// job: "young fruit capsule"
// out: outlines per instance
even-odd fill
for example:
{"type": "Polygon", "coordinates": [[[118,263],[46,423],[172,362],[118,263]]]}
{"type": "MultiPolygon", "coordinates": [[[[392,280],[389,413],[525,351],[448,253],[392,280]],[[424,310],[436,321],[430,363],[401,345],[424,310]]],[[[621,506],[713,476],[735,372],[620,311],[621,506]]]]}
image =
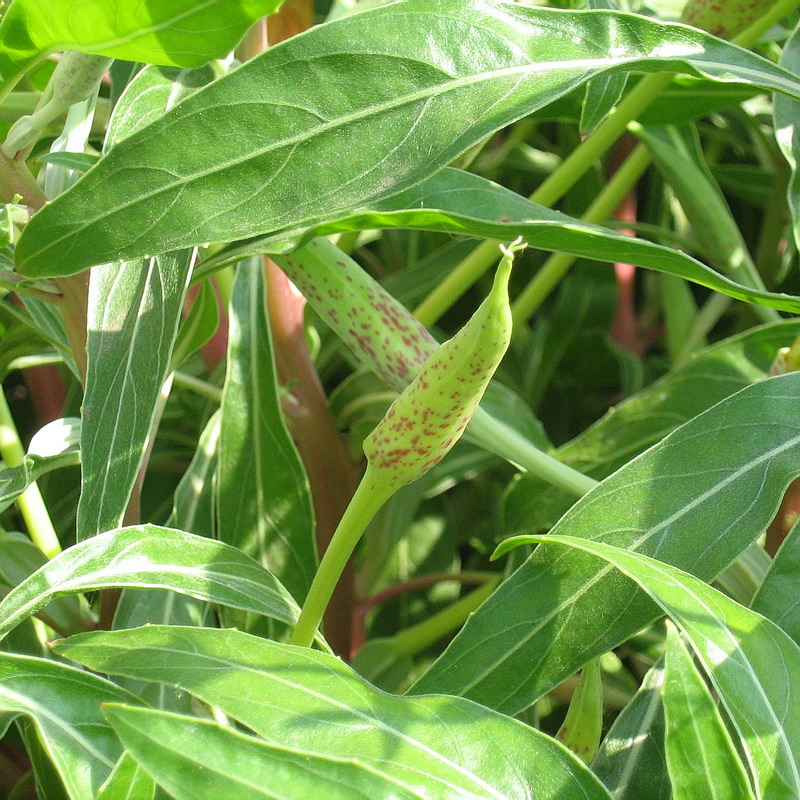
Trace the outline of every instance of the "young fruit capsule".
{"type": "Polygon", "coordinates": [[[725,39],[731,39],[747,28],[768,10],[775,0],[688,0],[681,17],[681,21],[725,39]]]}
{"type": "Polygon", "coordinates": [[[390,407],[381,421],[365,441],[364,449],[368,462],[367,475],[396,489],[417,479],[446,454],[460,437],[478,405],[509,344],[512,324],[508,300],[508,281],[515,252],[525,246],[518,240],[509,247],[502,247],[503,257],[497,270],[491,292],[463,328],[452,338],[436,349],[426,361],[417,375],[390,407]]]}

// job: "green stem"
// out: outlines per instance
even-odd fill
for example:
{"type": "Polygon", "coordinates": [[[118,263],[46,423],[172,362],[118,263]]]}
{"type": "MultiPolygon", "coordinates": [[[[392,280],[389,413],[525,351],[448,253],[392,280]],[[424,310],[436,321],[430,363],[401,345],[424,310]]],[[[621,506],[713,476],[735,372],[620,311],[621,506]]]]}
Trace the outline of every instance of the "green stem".
{"type": "Polygon", "coordinates": [[[210,383],[183,372],[176,371],[173,378],[175,385],[188,389],[218,405],[221,403],[222,395],[222,390],[210,383]]]}
{"type": "Polygon", "coordinates": [[[490,415],[479,407],[473,416],[467,428],[467,434],[472,433],[486,448],[548,482],[564,489],[578,496],[582,496],[596,486],[598,481],[577,471],[539,449],[515,430],[490,415]]]}
{"type": "MultiPolygon", "coordinates": [[[[16,502],[26,524],[30,538],[49,559],[61,552],[61,546],[51,521],[37,484],[33,481],[17,499],[16,502]]],[[[0,390],[0,455],[7,466],[16,466],[24,462],[25,454],[4,393],[0,390]]]]}
{"type": "Polygon", "coordinates": [[[394,647],[398,655],[411,657],[421,652],[442,638],[457,630],[466,622],[468,618],[491,594],[500,582],[500,577],[496,576],[454,603],[423,621],[404,630],[392,638],[394,647]]]}
{"type": "Polygon", "coordinates": [[[301,646],[311,646],[335,587],[351,555],[368,524],[395,490],[375,478],[369,464],[336,530],[324,555],[302,608],[300,616],[289,643],[301,646]]]}
{"type": "MultiPolygon", "coordinates": [[[[608,219],[631,188],[639,179],[650,163],[650,157],[646,146],[639,144],[608,182],[582,217],[584,221],[592,223],[602,223],[608,219]]],[[[519,329],[538,308],[576,260],[575,256],[557,252],[549,258],[512,305],[512,314],[515,328],[519,329]]]]}

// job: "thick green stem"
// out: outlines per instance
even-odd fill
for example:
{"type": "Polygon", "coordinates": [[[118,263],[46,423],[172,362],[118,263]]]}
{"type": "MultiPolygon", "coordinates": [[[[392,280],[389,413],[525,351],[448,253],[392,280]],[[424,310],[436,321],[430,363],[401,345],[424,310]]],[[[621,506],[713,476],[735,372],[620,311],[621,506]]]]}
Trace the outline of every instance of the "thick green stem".
{"type": "MultiPolygon", "coordinates": [[[[30,538],[49,559],[61,552],[61,546],[51,521],[37,484],[34,482],[17,498],[16,502],[26,524],[30,538]]],[[[0,454],[7,467],[17,466],[23,462],[25,455],[14,421],[5,397],[5,393],[0,390],[0,454]]]]}
{"type": "Polygon", "coordinates": [[[311,646],[335,587],[353,551],[370,521],[394,492],[394,488],[386,486],[384,482],[375,480],[373,469],[369,465],[340,522],[323,557],[290,640],[291,645],[311,646]]]}
{"type": "Polygon", "coordinates": [[[535,475],[578,496],[582,496],[596,486],[598,482],[566,465],[539,449],[516,431],[493,417],[479,407],[473,416],[467,429],[467,434],[473,434],[484,447],[535,475]]]}
{"type": "MultiPolygon", "coordinates": [[[[609,181],[582,217],[584,221],[592,223],[602,223],[608,219],[631,188],[639,179],[650,163],[650,158],[647,148],[640,143],[609,181]]],[[[512,312],[515,328],[519,330],[555,287],[577,258],[571,255],[558,253],[550,257],[512,305],[512,312]]]]}

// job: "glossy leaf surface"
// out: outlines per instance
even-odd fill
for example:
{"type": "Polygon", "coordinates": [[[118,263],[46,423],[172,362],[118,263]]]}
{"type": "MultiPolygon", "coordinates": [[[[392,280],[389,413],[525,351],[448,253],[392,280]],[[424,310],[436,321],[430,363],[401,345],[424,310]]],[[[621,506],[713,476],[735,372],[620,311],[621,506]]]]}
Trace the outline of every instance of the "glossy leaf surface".
{"type": "Polygon", "coordinates": [[[266,308],[264,267],[261,258],[242,262],[238,269],[231,298],[227,370],[220,415],[220,447],[218,453],[216,505],[220,539],[240,549],[269,569],[299,601],[303,599],[313,577],[316,559],[313,531],[313,516],[307,479],[297,452],[282,418],[266,308]]]}
{"type": "Polygon", "coordinates": [[[311,223],[416,185],[488,135],[596,76],[610,70],[681,70],[723,81],[744,81],[800,98],[800,83],[768,61],[688,27],[661,24],[642,17],[602,11],[579,12],[539,9],[510,3],[473,0],[405,0],[329,23],[282,43],[205,88],[120,145],[71,190],[32,218],[15,252],[19,270],[29,276],[69,274],[96,263],[135,257],[211,242],[227,242],[311,223]]]}
{"type": "MultiPolygon", "coordinates": [[[[153,800],[155,789],[153,780],[126,750],[121,757],[108,779],[101,788],[94,800],[153,800]]],[[[104,707],[104,715],[107,719],[107,713],[104,707]]]]}
{"type": "Polygon", "coordinates": [[[255,20],[276,10],[282,0],[161,0],[145,3],[135,0],[86,0],[76,5],[72,0],[14,0],[0,22],[0,80],[8,86],[43,56],[59,50],[75,50],[127,60],[181,67],[199,67],[211,59],[225,57],[255,20]]]}
{"type": "Polygon", "coordinates": [[[195,629],[156,626],[128,631],[82,635],[57,643],[56,650],[69,658],[105,672],[178,686],[220,709],[272,743],[336,758],[354,758],[434,800],[441,799],[532,798],[608,799],[608,794],[585,767],[559,743],[532,728],[460,698],[437,696],[413,698],[391,696],[376,689],[338,659],[309,649],[283,645],[233,630],[195,629]]]}
{"type": "MultiPolygon", "coordinates": [[[[553,533],[595,539],[653,555],[709,580],[721,571],[761,533],[772,518],[783,491],[800,470],[800,434],[794,421],[800,413],[800,374],[795,373],[766,380],[742,390],[687,423],[585,495],[555,527],[553,533]]],[[[551,554],[546,546],[540,548],[483,604],[412,691],[416,693],[440,692],[463,695],[506,712],[517,712],[567,677],[590,658],[611,649],[658,615],[655,605],[626,578],[595,559],[575,552],[551,554]]]]}
{"type": "Polygon", "coordinates": [[[520,235],[532,247],[569,253],[575,256],[608,261],[621,261],[683,278],[739,299],[759,303],[786,310],[800,311],[800,300],[784,294],[769,293],[738,284],[677,250],[623,234],[546,208],[479,176],[451,168],[446,168],[419,185],[330,221],[240,242],[225,248],[199,267],[199,271],[248,255],[260,253],[282,253],[313,237],[346,231],[389,228],[421,229],[509,241],[520,235]]]}
{"type": "MultiPolygon", "coordinates": [[[[567,536],[547,537],[553,543],[586,551],[606,561],[638,583],[681,628],[710,678],[735,728],[762,797],[778,800],[796,797],[800,788],[800,707],[797,678],[800,673],[800,648],[774,623],[737,603],[694,576],[649,557],[602,542],[567,536]]],[[[518,538],[542,540],[542,536],[518,538]]],[[[502,549],[513,546],[511,539],[502,549]]]]}
{"type": "Polygon", "coordinates": [[[149,525],[142,525],[102,534],[64,551],[12,590],[0,603],[0,635],[4,635],[21,621],[58,596],[112,587],[165,588],[215,603],[254,612],[288,623],[293,623],[299,610],[275,578],[242,552],[222,543],[176,530],[149,525]]]}
{"type": "Polygon", "coordinates": [[[663,692],[666,721],[666,755],[673,792],[673,800],[691,800],[705,796],[720,800],[753,800],[753,795],[744,769],[720,714],[702,676],[697,669],[675,629],[668,631],[666,654],[666,675],[663,692]]]}
{"type": "Polygon", "coordinates": [[[176,800],[301,800],[323,796],[328,800],[424,800],[422,795],[354,759],[346,761],[290,750],[196,718],[114,705],[105,706],[104,713],[125,745],[169,793],[176,800]]]}
{"type": "Polygon", "coordinates": [[[46,752],[52,760],[72,800],[94,800],[95,794],[111,771],[122,752],[122,747],[101,713],[100,704],[107,702],[138,704],[134,696],[102,678],[50,660],[2,653],[0,657],[0,710],[15,712],[29,717],[33,720],[46,752]]]}

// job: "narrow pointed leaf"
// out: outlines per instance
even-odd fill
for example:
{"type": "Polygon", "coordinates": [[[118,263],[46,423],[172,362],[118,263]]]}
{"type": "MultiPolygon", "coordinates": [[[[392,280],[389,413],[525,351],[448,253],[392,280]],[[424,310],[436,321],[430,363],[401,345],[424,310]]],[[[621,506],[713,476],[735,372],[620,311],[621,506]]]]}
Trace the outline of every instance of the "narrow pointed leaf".
{"type": "Polygon", "coordinates": [[[296,620],[299,610],[286,591],[274,577],[242,552],[223,543],[176,530],[149,525],[143,525],[109,532],[72,547],[57,556],[12,590],[0,603],[0,636],[4,636],[20,622],[44,606],[54,597],[113,587],[165,588],[214,603],[250,611],[291,624],[296,620]]]}
{"type": "Polygon", "coordinates": [[[199,67],[211,59],[225,57],[255,20],[276,10],[282,0],[163,0],[144,4],[137,0],[85,0],[77,5],[71,0],[14,0],[0,22],[0,86],[11,84],[42,57],[58,50],[75,50],[127,60],[181,67],[199,67]]]}
{"type": "MultiPolygon", "coordinates": [[[[766,292],[737,283],[678,250],[619,233],[539,205],[480,176],[450,168],[446,168],[417,186],[316,225],[281,231],[270,236],[258,237],[233,244],[197,266],[200,273],[233,260],[259,253],[281,254],[313,237],[354,230],[392,228],[421,229],[509,241],[520,235],[532,247],[569,253],[575,256],[610,262],[619,261],[678,276],[736,298],[787,310],[800,311],[800,300],[785,294],[766,292]]],[[[287,256],[279,260],[289,275],[297,258],[287,256]]],[[[308,297],[313,304],[315,298],[312,291],[308,297]]]]}
{"type": "Polygon", "coordinates": [[[267,51],[175,107],[162,118],[118,146],[67,193],[33,217],[15,250],[20,272],[32,276],[74,273],[95,263],[134,257],[210,242],[226,242],[305,224],[395,193],[422,181],[486,136],[606,71],[684,71],[726,82],[739,81],[800,97],[800,82],[766,60],[689,27],[657,23],[644,17],[604,11],[574,12],[536,8],[493,0],[404,0],[322,25],[267,51]],[[313,60],[314,80],[309,80],[309,59],[313,60]]]}
{"type": "MultiPolygon", "coordinates": [[[[553,529],[553,533],[592,538],[652,555],[706,579],[715,577],[758,537],[772,518],[785,488],[800,472],[800,436],[793,422],[800,413],[800,374],[794,373],[762,381],[739,392],[691,420],[584,496],[553,529]]],[[[659,614],[647,596],[611,567],[574,551],[552,557],[546,546],[540,548],[483,604],[436,662],[412,689],[414,693],[440,692],[463,695],[509,713],[518,712],[591,659],[619,644],[659,614]]]]}
{"type": "MultiPolygon", "coordinates": [[[[776,140],[791,169],[791,176],[787,192],[795,243],[800,247],[800,172],[798,168],[797,160],[800,149],[800,102],[779,96],[775,96],[773,109],[776,140]]],[[[796,75],[800,75],[800,26],[798,26],[783,46],[780,63],[784,68],[796,75]]]]}
{"type": "Polygon", "coordinates": [[[271,743],[336,758],[357,759],[418,792],[428,800],[547,799],[558,797],[591,800],[610,797],[586,768],[557,741],[519,722],[459,698],[440,696],[408,698],[385,694],[368,683],[340,660],[309,649],[283,645],[232,630],[153,627],[129,631],[81,635],[55,644],[59,653],[101,671],[146,680],[162,681],[183,688],[237,720],[271,743]]]}
{"type": "Polygon", "coordinates": [[[424,800],[424,796],[355,760],[341,760],[290,750],[197,718],[177,715],[116,705],[109,705],[104,708],[105,715],[125,745],[175,800],[301,800],[323,796],[328,800],[424,800]]]}
{"type": "MultiPolygon", "coordinates": [[[[710,678],[733,723],[762,797],[778,800],[790,800],[800,794],[800,693],[796,678],[800,671],[800,648],[774,623],[742,606],[694,576],[642,554],[625,550],[605,542],[557,535],[551,536],[518,537],[519,541],[547,541],[555,546],[583,550],[608,562],[638,584],[681,628],[710,678]]],[[[502,549],[513,547],[513,540],[507,540],[502,549]]]]}
{"type": "Polygon", "coordinates": [[[769,571],[751,603],[752,609],[768,618],[777,624],[796,642],[800,645],[800,596],[798,592],[798,577],[800,573],[800,521],[794,524],[788,533],[775,556],[769,571]]]}
{"type": "Polygon", "coordinates": [[[299,601],[304,598],[313,577],[316,559],[313,516],[308,483],[302,464],[282,418],[266,306],[263,259],[252,259],[241,264],[237,271],[231,300],[227,370],[220,413],[220,445],[218,457],[216,502],[219,538],[243,551],[269,569],[299,601]]]}
{"type": "MultiPolygon", "coordinates": [[[[77,534],[79,541],[121,525],[158,413],[159,396],[170,369],[180,317],[194,258],[194,250],[189,249],[150,258],[98,266],[91,271],[88,303],[87,371],[82,413],[82,490],[77,513],[77,534]]],[[[208,73],[150,67],[140,72],[128,86],[116,106],[106,138],[106,149],[140,129],[151,118],[156,117],[208,80],[208,73]]]]}
{"type": "Polygon", "coordinates": [[[675,630],[669,629],[666,650],[666,677],[663,692],[666,721],[666,755],[673,792],[673,800],[694,800],[700,797],[710,797],[716,800],[754,800],[748,778],[719,712],[702,676],[697,669],[675,630]]]}
{"type": "Polygon", "coordinates": [[[46,752],[52,760],[72,800],[94,800],[95,794],[110,773],[122,752],[122,746],[101,713],[101,703],[111,702],[139,704],[134,696],[102,678],[50,660],[2,653],[0,657],[0,710],[22,714],[32,719],[46,752]]]}

